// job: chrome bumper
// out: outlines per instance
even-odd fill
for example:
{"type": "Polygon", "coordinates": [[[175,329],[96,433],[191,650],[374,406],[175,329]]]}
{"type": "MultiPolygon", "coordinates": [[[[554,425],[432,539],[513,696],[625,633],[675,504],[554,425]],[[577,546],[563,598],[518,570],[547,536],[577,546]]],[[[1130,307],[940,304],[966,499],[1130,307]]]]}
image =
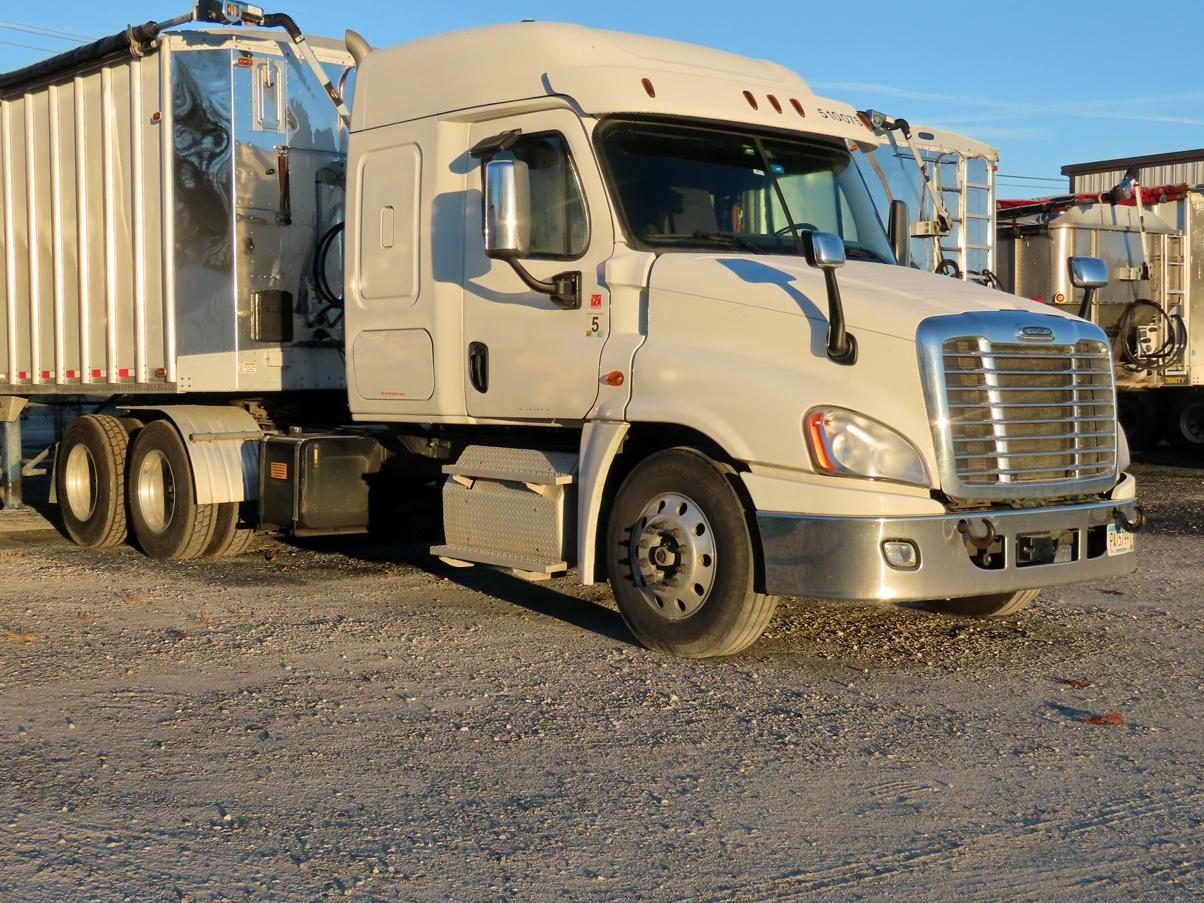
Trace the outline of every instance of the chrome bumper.
{"type": "Polygon", "coordinates": [[[1106,549],[1099,553],[1101,530],[1111,523],[1140,523],[1140,511],[1134,501],[1108,502],[1039,509],[895,518],[828,517],[758,512],[767,593],[837,599],[909,601],[1001,593],[1112,577],[1132,572],[1136,568],[1135,552],[1109,556],[1106,549]],[[1018,537],[1055,533],[1067,530],[1079,531],[1074,560],[1019,566],[1018,537]],[[986,536],[988,524],[1002,542],[1003,566],[988,570],[974,563],[966,534],[986,536]],[[919,551],[919,565],[910,571],[893,568],[884,558],[883,543],[894,540],[911,541],[919,551]]]}

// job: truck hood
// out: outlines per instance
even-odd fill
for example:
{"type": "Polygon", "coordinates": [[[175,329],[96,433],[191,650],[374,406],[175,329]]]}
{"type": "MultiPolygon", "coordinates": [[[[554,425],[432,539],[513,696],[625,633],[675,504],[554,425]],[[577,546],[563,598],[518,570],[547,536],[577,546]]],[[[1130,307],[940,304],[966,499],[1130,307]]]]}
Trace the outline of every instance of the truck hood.
{"type": "MultiPolygon", "coordinates": [[[[918,325],[929,317],[954,313],[1025,309],[1039,315],[1070,316],[1058,309],[983,286],[914,269],[861,261],[850,261],[836,272],[849,331],[869,331],[914,341],[918,325]]],[[[827,322],[828,303],[823,273],[793,256],[673,253],[660,255],[650,275],[650,288],[713,299],[827,322]]]]}

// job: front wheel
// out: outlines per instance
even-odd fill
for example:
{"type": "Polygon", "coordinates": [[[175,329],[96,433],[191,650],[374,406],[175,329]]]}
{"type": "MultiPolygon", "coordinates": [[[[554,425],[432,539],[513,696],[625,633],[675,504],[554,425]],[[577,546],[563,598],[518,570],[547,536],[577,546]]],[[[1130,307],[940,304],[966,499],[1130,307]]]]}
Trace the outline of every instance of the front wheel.
{"type": "Polygon", "coordinates": [[[1006,593],[930,601],[923,603],[931,610],[945,614],[979,618],[991,618],[1008,616],[1029,606],[1041,592],[1038,588],[1012,593],[1006,593]]]}
{"type": "Polygon", "coordinates": [[[607,535],[607,561],[611,585],[623,618],[637,639],[649,649],[692,658],[732,655],[748,647],[763,633],[776,606],[776,598],[755,592],[753,544],[743,505],[722,467],[695,450],[680,448],[656,453],[637,465],[619,489],[610,513],[607,535]]]}

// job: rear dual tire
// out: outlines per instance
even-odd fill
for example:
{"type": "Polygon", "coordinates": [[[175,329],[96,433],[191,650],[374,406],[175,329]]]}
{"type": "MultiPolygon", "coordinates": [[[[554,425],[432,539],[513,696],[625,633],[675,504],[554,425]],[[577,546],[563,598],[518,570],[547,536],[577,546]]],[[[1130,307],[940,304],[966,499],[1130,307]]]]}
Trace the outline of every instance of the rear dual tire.
{"type": "Polygon", "coordinates": [[[175,428],[168,421],[156,421],[141,429],[128,455],[127,493],[132,531],[139,545],[148,556],[162,560],[188,560],[200,557],[209,548],[217,526],[215,506],[196,504],[191,467],[183,442],[175,428]]]}
{"type": "Polygon", "coordinates": [[[89,548],[109,548],[124,542],[128,534],[125,498],[126,464],[130,433],[140,425],[135,421],[94,414],[77,418],[67,428],[60,443],[55,471],[55,488],[64,527],[72,540],[79,546],[89,548]]]}

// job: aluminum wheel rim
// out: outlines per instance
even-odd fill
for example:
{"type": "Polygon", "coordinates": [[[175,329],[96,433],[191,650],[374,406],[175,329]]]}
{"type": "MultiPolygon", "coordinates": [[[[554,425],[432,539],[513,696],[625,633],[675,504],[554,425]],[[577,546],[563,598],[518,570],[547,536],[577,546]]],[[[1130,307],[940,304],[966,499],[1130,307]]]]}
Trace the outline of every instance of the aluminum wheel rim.
{"type": "Polygon", "coordinates": [[[165,532],[174,514],[175,500],[174,476],[169,461],[163,453],[156,449],[151,449],[146,455],[139,466],[136,498],[143,521],[150,530],[157,534],[165,532]]]}
{"type": "Polygon", "coordinates": [[[705,604],[714,586],[717,563],[713,530],[701,507],[683,494],[667,493],[656,496],[646,507],[632,530],[630,551],[635,581],[646,603],[659,615],[670,620],[682,620],[694,614],[705,604]]]}
{"type": "Polygon", "coordinates": [[[64,472],[66,500],[73,515],[80,521],[86,521],[91,517],[95,509],[98,492],[95,461],[89,449],[84,444],[75,444],[68,454],[64,472]]]}

